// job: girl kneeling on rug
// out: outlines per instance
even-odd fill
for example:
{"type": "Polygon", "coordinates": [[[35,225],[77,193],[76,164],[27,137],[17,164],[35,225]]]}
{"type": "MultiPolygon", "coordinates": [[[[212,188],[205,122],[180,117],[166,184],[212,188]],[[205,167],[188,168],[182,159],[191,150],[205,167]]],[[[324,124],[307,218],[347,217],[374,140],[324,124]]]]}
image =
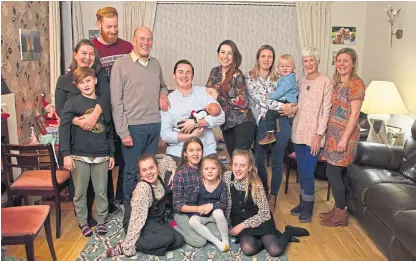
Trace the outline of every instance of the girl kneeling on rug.
{"type": "Polygon", "coordinates": [[[138,183],[132,195],[131,204],[131,209],[126,209],[127,214],[131,210],[131,215],[124,215],[129,217],[126,223],[125,229],[127,234],[126,239],[115,246],[107,250],[107,257],[117,256],[123,254],[126,256],[135,256],[136,250],[143,253],[159,256],[164,256],[166,252],[180,248],[184,243],[184,239],[182,235],[175,231],[170,225],[165,214],[165,204],[164,173],[159,172],[155,156],[145,155],[139,159],[138,164],[141,179],[138,183]]]}
{"type": "Polygon", "coordinates": [[[229,251],[228,223],[225,217],[225,213],[228,201],[228,196],[226,184],[222,180],[221,163],[216,155],[210,155],[203,158],[201,165],[201,169],[202,175],[201,180],[192,193],[190,205],[197,206],[197,213],[193,213],[189,220],[190,225],[198,234],[212,243],[222,252],[229,251]],[[209,229],[205,225],[208,223],[216,223],[218,229],[221,235],[221,240],[214,236],[209,229]]]}
{"type": "Polygon", "coordinates": [[[276,228],[273,218],[269,209],[268,203],[264,189],[260,179],[254,166],[254,158],[251,152],[243,150],[235,150],[233,154],[232,163],[232,171],[225,172],[224,177],[224,181],[228,186],[229,199],[227,209],[227,217],[232,227],[230,234],[237,237],[239,239],[242,252],[247,256],[251,256],[255,255],[264,249],[272,256],[280,256],[285,250],[292,237],[308,236],[309,232],[305,229],[290,226],[286,226],[284,233],[280,233],[276,228]]]}
{"type": "MultiPolygon", "coordinates": [[[[199,213],[199,210],[206,209],[208,210],[210,204],[206,204],[198,206],[191,205],[190,202],[192,202],[191,196],[197,186],[201,181],[200,166],[203,154],[203,145],[200,139],[195,137],[191,137],[184,143],[179,164],[178,169],[173,178],[173,206],[175,211],[174,220],[176,223],[175,229],[182,234],[187,244],[194,247],[202,247],[207,243],[207,239],[199,235],[190,225],[190,214],[199,213]]],[[[215,223],[210,222],[205,225],[214,236],[220,239],[221,235],[215,223]]]]}

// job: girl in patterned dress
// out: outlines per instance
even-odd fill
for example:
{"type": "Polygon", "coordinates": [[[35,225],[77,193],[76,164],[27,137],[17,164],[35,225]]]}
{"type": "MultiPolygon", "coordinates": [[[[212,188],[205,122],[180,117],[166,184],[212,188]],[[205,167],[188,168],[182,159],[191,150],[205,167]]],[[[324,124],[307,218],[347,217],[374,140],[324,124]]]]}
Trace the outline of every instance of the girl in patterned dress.
{"type": "Polygon", "coordinates": [[[365,86],[360,77],[356,74],[357,70],[358,60],[355,50],[348,48],[343,48],[336,54],[336,66],[334,74],[334,89],[332,99],[332,107],[328,123],[326,138],[326,142],[323,155],[323,159],[327,161],[327,165],[326,174],[332,189],[335,201],[335,207],[329,212],[320,214],[322,226],[348,226],[348,216],[346,206],[346,202],[345,187],[342,180],[343,173],[346,169],[353,161],[355,157],[360,133],[358,122],[361,106],[363,102],[365,94],[365,86]]]}
{"type": "Polygon", "coordinates": [[[284,233],[281,233],[276,229],[274,220],[269,208],[265,192],[261,181],[257,174],[254,158],[251,152],[243,150],[235,150],[232,159],[232,171],[225,172],[224,177],[224,182],[226,183],[228,190],[227,218],[231,227],[230,234],[238,238],[243,253],[248,256],[257,255],[263,248],[272,256],[278,256],[283,254],[288,244],[291,240],[293,236],[308,236],[309,232],[305,229],[290,226],[286,226],[284,233]]]}

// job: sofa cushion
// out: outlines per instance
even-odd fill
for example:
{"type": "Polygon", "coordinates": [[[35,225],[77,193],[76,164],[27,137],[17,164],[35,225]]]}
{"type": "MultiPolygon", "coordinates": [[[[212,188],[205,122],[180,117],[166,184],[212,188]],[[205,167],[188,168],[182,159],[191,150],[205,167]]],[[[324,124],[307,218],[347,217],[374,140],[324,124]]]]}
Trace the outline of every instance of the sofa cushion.
{"type": "Polygon", "coordinates": [[[402,243],[410,253],[416,256],[416,229],[416,185],[400,184],[375,184],[375,185],[368,187],[364,195],[364,202],[368,209],[370,211],[385,224],[402,243]]]}
{"type": "Polygon", "coordinates": [[[363,197],[366,189],[375,184],[384,183],[393,183],[414,185],[415,183],[398,172],[396,171],[389,170],[362,165],[353,164],[348,167],[348,186],[351,191],[353,197],[359,200],[364,206],[363,197]]]}

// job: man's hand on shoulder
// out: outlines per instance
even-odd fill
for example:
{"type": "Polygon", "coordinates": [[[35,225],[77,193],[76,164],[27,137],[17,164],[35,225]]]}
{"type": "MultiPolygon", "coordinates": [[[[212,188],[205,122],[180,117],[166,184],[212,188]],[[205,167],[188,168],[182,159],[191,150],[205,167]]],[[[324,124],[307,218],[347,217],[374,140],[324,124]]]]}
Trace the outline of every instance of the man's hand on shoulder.
{"type": "Polygon", "coordinates": [[[170,106],[170,102],[169,102],[167,94],[160,94],[159,101],[159,105],[161,110],[165,111],[165,112],[169,110],[170,106]]]}

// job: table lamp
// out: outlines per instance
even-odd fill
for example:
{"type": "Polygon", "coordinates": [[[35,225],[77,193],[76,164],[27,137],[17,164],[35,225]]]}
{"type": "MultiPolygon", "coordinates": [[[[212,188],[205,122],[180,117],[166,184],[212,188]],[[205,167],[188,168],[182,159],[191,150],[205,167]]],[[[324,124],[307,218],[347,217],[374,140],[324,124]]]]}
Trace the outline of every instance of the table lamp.
{"type": "Polygon", "coordinates": [[[392,115],[401,114],[408,114],[408,111],[398,90],[393,82],[385,81],[372,81],[366,90],[364,101],[360,110],[368,115],[368,120],[370,125],[370,129],[367,141],[388,144],[386,126],[392,115]]]}

